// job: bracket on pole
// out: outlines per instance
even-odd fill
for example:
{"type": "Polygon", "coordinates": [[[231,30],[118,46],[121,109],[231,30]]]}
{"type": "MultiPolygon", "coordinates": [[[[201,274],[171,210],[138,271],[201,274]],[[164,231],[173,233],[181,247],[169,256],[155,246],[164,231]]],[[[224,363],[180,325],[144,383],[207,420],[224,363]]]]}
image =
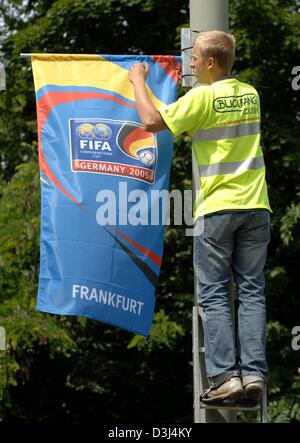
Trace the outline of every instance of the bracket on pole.
{"type": "Polygon", "coordinates": [[[192,73],[192,69],[190,68],[192,48],[192,30],[189,28],[181,28],[181,44],[182,66],[182,73],[181,78],[183,87],[193,87],[194,83],[197,81],[196,76],[192,73]]]}

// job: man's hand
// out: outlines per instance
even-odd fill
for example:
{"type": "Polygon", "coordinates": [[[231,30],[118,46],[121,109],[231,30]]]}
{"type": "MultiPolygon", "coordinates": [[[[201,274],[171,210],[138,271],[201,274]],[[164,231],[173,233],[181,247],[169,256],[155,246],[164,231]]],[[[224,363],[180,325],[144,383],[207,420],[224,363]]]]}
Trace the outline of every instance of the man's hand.
{"type": "Polygon", "coordinates": [[[167,127],[160,114],[152,102],[148,94],[147,87],[145,82],[147,78],[149,70],[149,64],[137,63],[132,65],[131,69],[129,71],[129,79],[133,86],[136,101],[136,105],[140,118],[145,130],[149,132],[157,132],[166,129],[167,127]]]}
{"type": "Polygon", "coordinates": [[[149,64],[137,63],[134,63],[129,71],[129,78],[130,82],[134,84],[140,81],[144,81],[145,82],[147,78],[149,70],[149,64]]]}

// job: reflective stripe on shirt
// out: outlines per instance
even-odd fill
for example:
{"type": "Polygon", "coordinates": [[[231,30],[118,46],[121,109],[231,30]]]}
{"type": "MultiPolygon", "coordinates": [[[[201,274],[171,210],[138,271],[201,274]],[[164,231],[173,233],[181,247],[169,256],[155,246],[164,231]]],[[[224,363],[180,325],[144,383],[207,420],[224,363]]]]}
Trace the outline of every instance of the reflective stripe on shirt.
{"type": "Polygon", "coordinates": [[[202,141],[219,140],[235,138],[243,136],[252,135],[256,135],[260,133],[260,124],[261,123],[257,122],[253,123],[242,124],[234,126],[229,126],[213,128],[206,129],[202,129],[196,132],[193,137],[193,142],[202,141]]]}
{"type": "Polygon", "coordinates": [[[199,165],[199,172],[202,177],[206,177],[210,176],[219,175],[231,174],[240,173],[250,169],[258,169],[264,167],[264,157],[254,157],[252,158],[247,158],[246,160],[234,162],[222,162],[206,165],[199,165]]]}

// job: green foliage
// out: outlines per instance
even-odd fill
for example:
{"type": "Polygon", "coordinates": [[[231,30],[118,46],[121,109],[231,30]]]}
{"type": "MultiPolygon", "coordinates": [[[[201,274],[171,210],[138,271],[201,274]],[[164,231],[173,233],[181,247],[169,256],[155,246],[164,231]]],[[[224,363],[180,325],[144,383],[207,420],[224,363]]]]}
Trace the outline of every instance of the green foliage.
{"type": "Polygon", "coordinates": [[[37,166],[34,162],[30,162],[19,167],[18,172],[7,186],[3,185],[0,189],[1,196],[0,207],[0,231],[1,235],[0,254],[0,300],[3,300],[10,296],[23,291],[30,291],[37,278],[39,259],[39,179],[37,166]]]}
{"type": "Polygon", "coordinates": [[[157,348],[162,349],[165,347],[170,349],[174,348],[177,339],[177,335],[183,336],[185,333],[181,325],[179,325],[175,322],[169,320],[170,316],[166,315],[163,309],[154,314],[153,324],[150,333],[149,338],[146,339],[145,337],[139,335],[135,335],[126,348],[130,349],[136,346],[140,350],[145,349],[145,352],[149,353],[157,348]]]}
{"type": "Polygon", "coordinates": [[[277,401],[273,401],[269,402],[268,407],[268,412],[271,423],[281,423],[300,422],[300,403],[298,394],[293,396],[285,396],[277,401]]]}
{"type": "Polygon", "coordinates": [[[29,162],[17,168],[18,172],[7,185],[2,184],[0,204],[0,235],[1,239],[0,248],[0,325],[6,329],[7,347],[5,362],[6,370],[6,384],[16,386],[20,380],[24,382],[29,379],[32,362],[42,347],[47,347],[50,359],[59,353],[68,357],[76,348],[75,344],[63,318],[56,318],[52,316],[45,316],[35,310],[35,299],[37,288],[37,278],[39,266],[39,176],[36,162],[29,162]]]}
{"type": "MultiPolygon", "coordinates": [[[[292,203],[290,207],[288,208],[287,209],[286,216],[285,214],[282,218],[282,224],[280,230],[281,238],[285,246],[289,246],[290,244],[294,239],[293,235],[293,231],[297,225],[300,220],[300,203],[296,204],[292,203]]],[[[298,237],[296,241],[299,241],[298,237]]]]}

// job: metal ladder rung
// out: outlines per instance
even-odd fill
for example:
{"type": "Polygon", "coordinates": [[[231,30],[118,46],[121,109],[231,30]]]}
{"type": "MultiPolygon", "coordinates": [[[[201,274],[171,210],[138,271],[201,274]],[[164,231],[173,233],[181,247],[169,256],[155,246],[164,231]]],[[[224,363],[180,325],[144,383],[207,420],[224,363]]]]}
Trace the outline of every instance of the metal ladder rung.
{"type": "Polygon", "coordinates": [[[233,405],[219,404],[214,404],[210,405],[200,402],[200,408],[203,409],[222,409],[226,410],[245,411],[260,411],[261,407],[259,403],[253,406],[248,406],[240,404],[233,405]]]}

